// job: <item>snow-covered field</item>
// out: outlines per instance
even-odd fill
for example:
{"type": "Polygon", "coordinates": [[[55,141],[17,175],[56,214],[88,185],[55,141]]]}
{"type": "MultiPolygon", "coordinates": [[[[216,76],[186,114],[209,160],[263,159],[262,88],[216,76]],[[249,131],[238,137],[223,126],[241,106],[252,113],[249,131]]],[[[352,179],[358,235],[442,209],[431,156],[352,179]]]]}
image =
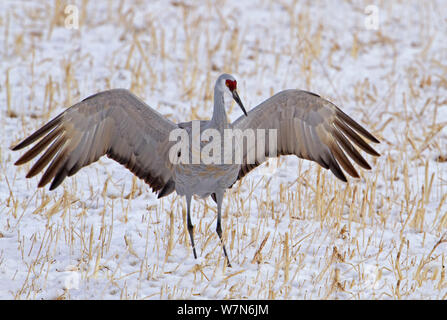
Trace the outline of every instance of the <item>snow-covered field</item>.
{"type": "MultiPolygon", "coordinates": [[[[447,219],[447,7],[446,1],[244,1],[156,1],[54,0],[38,1],[2,0],[0,6],[0,299],[425,299],[446,299],[447,219]],[[159,201],[144,183],[118,164],[105,157],[67,180],[54,192],[37,188],[38,178],[24,179],[30,164],[17,168],[13,164],[23,152],[12,152],[9,148],[67,107],[98,91],[119,87],[128,88],[167,117],[176,122],[209,118],[212,111],[212,89],[219,73],[230,72],[238,79],[238,91],[248,110],[282,89],[297,88],[316,92],[339,106],[383,141],[374,147],[383,155],[377,159],[367,156],[374,170],[361,172],[362,178],[344,184],[318,165],[287,156],[258,168],[227,192],[224,201],[223,230],[232,268],[226,268],[216,231],[216,207],[212,200],[195,199],[192,205],[198,261],[194,260],[186,228],[184,199],[174,194],[159,201]]],[[[232,121],[241,115],[237,105],[228,113],[232,121]]]]}

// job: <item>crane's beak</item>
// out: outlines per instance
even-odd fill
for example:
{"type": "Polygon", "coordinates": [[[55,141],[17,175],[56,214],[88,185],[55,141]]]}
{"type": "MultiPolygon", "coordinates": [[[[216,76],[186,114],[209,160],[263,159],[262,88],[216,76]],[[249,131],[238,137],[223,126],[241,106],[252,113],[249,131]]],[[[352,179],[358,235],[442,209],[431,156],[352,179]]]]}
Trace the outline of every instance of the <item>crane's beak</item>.
{"type": "Polygon", "coordinates": [[[247,115],[247,113],[237,92],[236,90],[233,90],[232,93],[233,98],[237,103],[240,107],[245,115],[246,117],[247,115]]]}

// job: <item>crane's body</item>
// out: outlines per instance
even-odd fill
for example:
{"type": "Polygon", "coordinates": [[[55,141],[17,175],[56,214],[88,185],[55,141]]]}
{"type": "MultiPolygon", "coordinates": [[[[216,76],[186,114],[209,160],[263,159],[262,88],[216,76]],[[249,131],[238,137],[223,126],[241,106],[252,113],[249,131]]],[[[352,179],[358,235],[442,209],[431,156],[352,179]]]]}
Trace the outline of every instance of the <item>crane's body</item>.
{"type": "MultiPolygon", "coordinates": [[[[257,149],[261,144],[263,152],[257,153],[255,159],[251,159],[246,148],[242,148],[241,161],[211,163],[202,161],[196,162],[174,160],[170,152],[175,142],[170,140],[170,134],[177,129],[186,130],[189,141],[188,160],[209,142],[200,141],[194,150],[194,122],[175,124],[147,105],[137,97],[125,89],[115,89],[102,92],[89,97],[67,109],[13,148],[19,150],[39,140],[35,145],[17,160],[16,165],[20,165],[29,161],[45,150],[27,174],[27,178],[33,177],[47,167],[38,185],[42,187],[51,182],[50,190],[59,186],[67,176],[72,176],[79,170],[105,155],[119,162],[144,181],[161,197],[168,195],[174,191],[187,199],[187,224],[194,255],[197,259],[193,235],[193,226],[190,215],[191,197],[195,195],[204,198],[211,195],[217,206],[217,220],[216,231],[221,241],[228,265],[230,265],[227,253],[222,240],[221,217],[222,202],[225,191],[270,156],[293,155],[316,162],[323,167],[332,171],[336,177],[343,181],[348,181],[342,169],[355,178],[360,176],[345,154],[366,170],[372,169],[351,142],[364,151],[374,156],[380,156],[361,136],[375,143],[379,142],[374,136],[330,102],[313,93],[297,90],[285,90],[268,99],[247,113],[236,91],[236,81],[232,75],[223,74],[217,79],[214,91],[214,107],[212,119],[199,121],[200,135],[210,129],[224,138],[227,129],[250,130],[276,130],[276,142],[273,146],[257,137],[253,144],[257,149]],[[228,122],[226,110],[233,99],[238,103],[244,114],[233,123],[228,122]]],[[[250,143],[233,140],[231,149],[241,142],[246,147],[250,143]]],[[[222,138],[220,152],[223,160],[225,145],[222,138]]]]}

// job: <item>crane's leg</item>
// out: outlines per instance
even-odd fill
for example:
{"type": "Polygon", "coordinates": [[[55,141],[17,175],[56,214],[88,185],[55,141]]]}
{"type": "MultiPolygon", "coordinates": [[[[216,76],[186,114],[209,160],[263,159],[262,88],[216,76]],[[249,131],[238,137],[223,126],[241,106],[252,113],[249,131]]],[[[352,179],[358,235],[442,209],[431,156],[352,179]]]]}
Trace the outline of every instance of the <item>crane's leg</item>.
{"type": "Polygon", "coordinates": [[[193,250],[194,258],[197,259],[197,256],[194,241],[193,235],[194,227],[191,221],[190,211],[191,199],[192,196],[190,195],[186,195],[187,207],[187,225],[188,231],[190,238],[193,250]]]}
{"type": "Polygon", "coordinates": [[[221,210],[224,192],[225,191],[220,191],[215,193],[215,200],[217,204],[217,210],[218,214],[217,219],[216,231],[222,244],[223,248],[224,255],[227,261],[227,266],[231,268],[231,264],[228,257],[226,250],[225,245],[222,239],[221,217],[221,210]]]}

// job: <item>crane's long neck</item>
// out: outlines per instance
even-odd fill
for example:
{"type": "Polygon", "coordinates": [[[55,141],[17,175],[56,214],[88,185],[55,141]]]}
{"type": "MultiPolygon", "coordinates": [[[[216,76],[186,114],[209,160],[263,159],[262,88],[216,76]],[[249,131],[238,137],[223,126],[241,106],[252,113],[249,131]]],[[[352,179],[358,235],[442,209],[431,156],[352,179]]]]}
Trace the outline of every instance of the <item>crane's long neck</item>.
{"type": "Polygon", "coordinates": [[[213,124],[213,126],[219,130],[222,130],[228,127],[228,121],[226,113],[226,109],[227,105],[231,103],[231,101],[225,101],[225,97],[222,91],[216,86],[215,90],[214,91],[214,106],[213,115],[211,121],[213,124]]]}

